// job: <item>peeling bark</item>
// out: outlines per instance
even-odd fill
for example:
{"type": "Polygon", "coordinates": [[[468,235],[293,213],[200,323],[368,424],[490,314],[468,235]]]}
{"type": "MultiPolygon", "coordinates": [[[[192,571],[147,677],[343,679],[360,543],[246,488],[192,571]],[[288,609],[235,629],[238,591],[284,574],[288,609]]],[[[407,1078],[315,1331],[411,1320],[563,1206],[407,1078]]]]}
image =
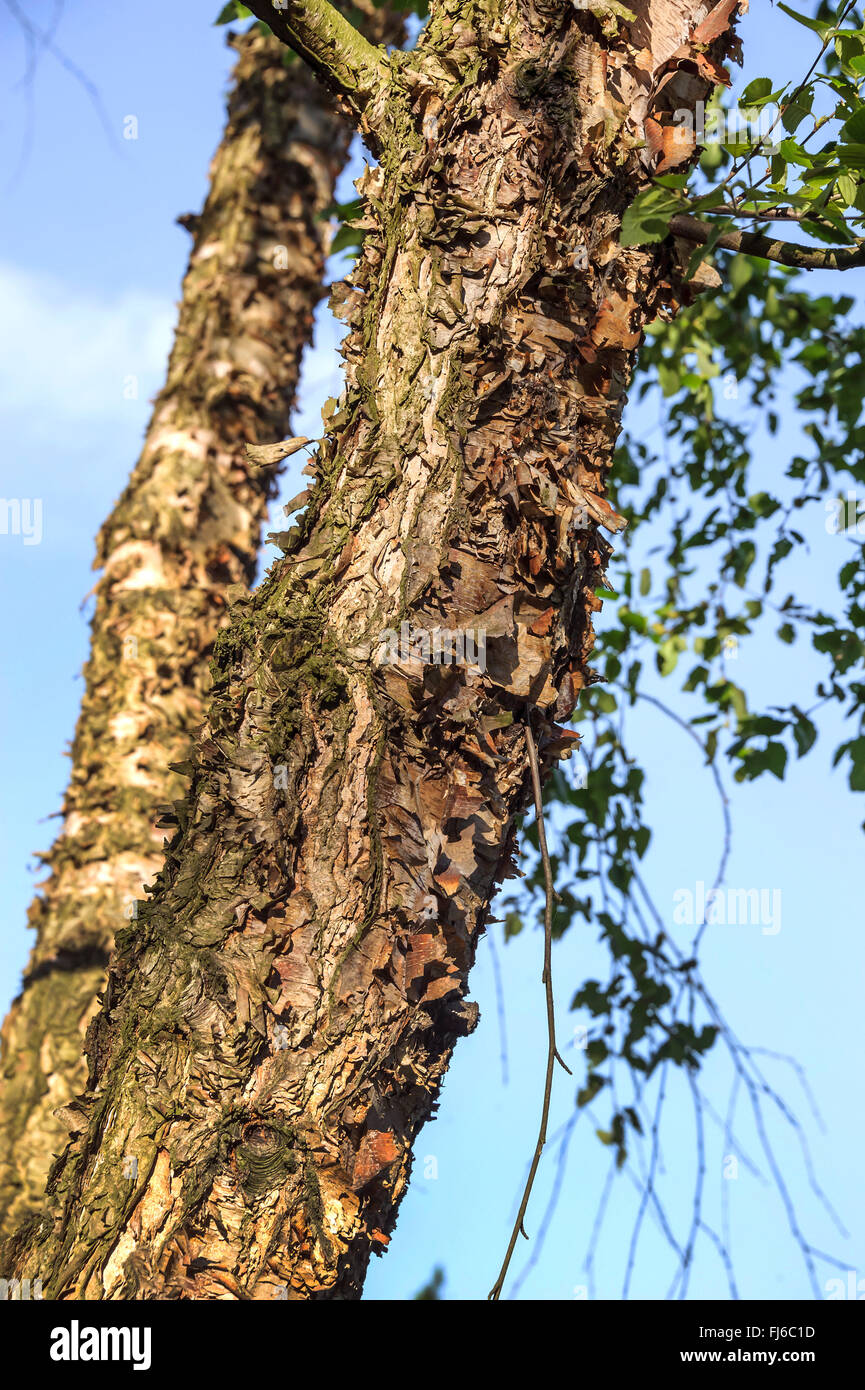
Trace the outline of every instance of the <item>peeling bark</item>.
{"type": "Polygon", "coordinates": [[[327,410],[311,500],[265,585],[237,603],[215,649],[213,695],[187,795],[175,803],[177,831],[152,898],[121,936],[105,1002],[89,1033],[90,1092],[69,1116],[75,1138],[52,1176],[49,1212],[18,1238],[15,1266],[63,1298],[357,1298],[371,1252],[386,1247],[409,1176],[413,1140],[433,1109],[456,1039],[474,1027],[478,1011],[466,998],[470,968],[496,886],[511,870],[515,820],[531,795],[525,726],[530,718],[545,771],[575,743],[564,727],[591,672],[592,623],[617,518],[602,493],[643,326],[684,294],[674,247],[622,248],[620,218],[658,158],[645,141],[647,120],[666,130],[675,110],[707,94],[702,57],[716,65],[731,49],[729,2],[713,38],[693,37],[710,7],[678,0],[637,0],[633,25],[603,3],[576,7],[565,0],[442,0],[414,53],[393,58],[388,88],[365,109],[382,162],[358,183],[368,200],[367,239],[355,274],[333,297],[347,325],[345,394],[327,410]],[[486,663],[425,663],[423,637],[441,628],[486,633],[486,663]],[[403,629],[415,642],[404,660],[386,635],[403,629]],[[125,1156],[137,1158],[137,1177],[123,1177],[125,1156]]]}
{"type": "MultiPolygon", "coordinates": [[[[231,39],[239,54],[228,103],[227,127],[211,166],[209,194],[201,215],[181,218],[194,237],[166,384],[157,399],[140,458],[124,492],[98,537],[95,567],[102,569],[92,627],[92,645],[63,811],[63,830],[43,861],[50,873],[28,914],[36,938],[20,993],[4,1023],[0,1125],[0,1226],[7,1230],[39,1205],[53,1157],[64,1145],[67,1130],[53,1112],[73,1099],[85,1085],[84,1034],[104,984],[112,939],[163,862],[163,835],[154,825],[156,806],[180,795],[185,781],[171,766],[185,759],[202,716],[214,638],[227,619],[226,585],[251,583],[268,500],[275,492],[276,468],[250,469],[243,443],[276,439],[287,432],[302,350],[311,336],[313,311],[321,296],[327,229],[316,217],[333,199],[334,182],[345,161],[351,131],[298,60],[286,66],[283,44],[257,33],[231,39]]],[[[399,37],[401,23],[370,8],[369,30],[378,39],[399,37]]]]}

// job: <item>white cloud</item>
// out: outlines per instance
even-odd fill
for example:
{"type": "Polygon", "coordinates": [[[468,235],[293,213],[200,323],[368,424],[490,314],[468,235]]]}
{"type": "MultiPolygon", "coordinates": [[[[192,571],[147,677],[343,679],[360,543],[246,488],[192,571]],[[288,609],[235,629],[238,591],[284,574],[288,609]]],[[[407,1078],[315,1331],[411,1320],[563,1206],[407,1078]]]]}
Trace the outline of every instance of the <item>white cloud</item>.
{"type": "Polygon", "coordinates": [[[163,382],[177,311],[172,302],[131,288],[113,297],[82,292],[50,274],[39,274],[0,262],[0,302],[3,306],[0,342],[0,409],[8,422],[10,416],[24,417],[27,435],[56,436],[59,429],[92,420],[107,422],[137,412],[163,382]],[[131,378],[137,379],[137,407],[132,398],[131,378]]]}

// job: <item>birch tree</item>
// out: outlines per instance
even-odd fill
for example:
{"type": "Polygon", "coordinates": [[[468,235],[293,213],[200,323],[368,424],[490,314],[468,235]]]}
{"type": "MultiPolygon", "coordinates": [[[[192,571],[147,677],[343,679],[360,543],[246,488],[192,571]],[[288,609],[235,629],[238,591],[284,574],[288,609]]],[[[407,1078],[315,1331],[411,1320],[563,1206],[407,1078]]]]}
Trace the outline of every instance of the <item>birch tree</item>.
{"type": "Polygon", "coordinates": [[[190,790],[174,802],[175,835],[153,893],[120,935],[104,1002],[89,1031],[89,1090],[65,1112],[73,1139],[51,1176],[46,1209],[17,1232],[13,1264],[61,1298],[350,1298],[359,1296],[371,1251],[386,1248],[410,1171],[412,1141],[431,1112],[456,1039],[475,1025],[468,975],[496,886],[511,869],[515,819],[530,798],[532,749],[545,775],[575,742],[562,725],[591,681],[592,622],[618,518],[604,498],[604,483],[643,327],[690,297],[674,241],[623,245],[621,219],[660,161],[685,162],[693,152],[676,119],[725,77],[738,1],[639,0],[632,6],[515,0],[436,3],[415,51],[386,55],[323,0],[251,6],[341,101],[376,160],[359,181],[366,237],[355,273],[333,296],[346,325],[344,395],[327,406],[304,513],[280,541],[285,557],[255,594],[235,594],[229,626],[216,639],[209,715],[189,766],[190,790]],[[486,635],[484,661],[426,664],[423,645],[439,630],[486,635]],[[394,654],[386,633],[409,633],[410,651],[394,654]]]}
{"type": "MultiPolygon", "coordinates": [[[[155,828],[156,807],[181,794],[185,779],[173,766],[186,758],[203,713],[213,642],[227,615],[225,592],[233,584],[246,591],[254,577],[262,524],[275,490],[278,463],[252,466],[243,446],[287,434],[301,357],[321,294],[329,227],[323,218],[347,155],[351,129],[299,60],[287,67],[285,46],[256,27],[231,39],[238,52],[223,138],[211,165],[209,195],[201,214],[181,217],[193,241],[167,380],[156,401],[138,465],[98,537],[94,567],[100,570],[83,702],[74,743],[61,834],[42,860],[49,873],[28,915],[36,937],[20,993],[4,1023],[0,1128],[0,1229],[7,1231],[39,1205],[53,1157],[63,1147],[66,1131],[54,1111],[72,1101],[85,1084],[84,1035],[104,983],[115,931],[137,915],[137,901],[162,864],[164,831],[155,828]]],[[[360,16],[374,38],[398,40],[402,21],[369,5],[360,16]]]]}
{"type": "MultiPolygon", "coordinates": [[[[537,814],[520,836],[520,889],[501,895],[507,939],[543,907],[549,1044],[541,1127],[520,1216],[544,1145],[555,1047],[549,940],[581,921],[610,948],[611,978],[582,980],[570,1006],[586,1017],[585,1076],[556,1158],[559,1175],[577,1116],[585,1110],[617,1170],[659,1138],[646,1110],[651,1087],[660,1106],[670,1068],[686,1071],[702,1134],[701,1057],[719,1040],[740,1089],[755,1110],[776,1105],[802,1148],[812,1195],[835,1218],[814,1176],[801,1123],[715,1003],[700,966],[703,911],[689,945],[673,938],[639,867],[653,835],[643,813],[641,750],[628,747],[626,709],[646,700],[701,748],[723,815],[712,902],[724,881],[732,831],[722,758],[741,782],[777,776],[816,744],[821,706],[840,703],[861,729],[836,749],[854,791],[863,789],[861,545],[838,574],[844,612],[824,609],[821,573],[780,600],[773,592],[786,559],[807,543],[809,509],[831,509],[838,536],[862,534],[855,494],[825,496],[861,476],[861,328],[849,316],[854,299],[809,293],[807,270],[862,264],[865,34],[856,5],[820,0],[813,18],[779,6],[809,37],[800,75],[753,79],[732,114],[694,94],[725,79],[727,9],[692,14],[679,47],[630,89],[614,53],[657,17],[594,12],[605,53],[604,129],[577,130],[577,169],[599,173],[594,138],[629,181],[603,254],[574,215],[572,278],[589,297],[558,303],[562,266],[523,256],[526,279],[508,280],[515,243],[502,240],[502,220],[526,226],[524,197],[490,196],[467,87],[511,94],[528,49],[481,33],[468,69],[437,14],[418,56],[387,59],[322,10],[315,52],[302,16],[279,5],[269,17],[345,104],[379,164],[362,179],[364,260],[333,302],[349,323],[347,393],[328,405],[306,513],[280,540],[287,560],[233,617],[209,734],[190,764],[192,787],[170,814],[180,829],[137,944],[125,938],[108,1008],[91,1036],[91,1089],[66,1112],[74,1142],[51,1178],[45,1211],[17,1236],[22,1277],[49,1261],[63,1297],[356,1297],[369,1250],[384,1250],[405,1182],[411,1139],[431,1106],[454,1040],[475,1022],[465,978],[478,938],[491,923],[488,864],[503,847],[493,880],[513,873],[514,824],[530,798],[537,814]],[[807,636],[826,664],[812,703],[779,674],[776,696],[759,691],[756,711],[728,663],[741,639],[770,640],[773,612],[785,645],[807,636]],[[758,474],[754,413],[776,434],[781,387],[811,444],[768,482],[758,474]],[[626,318],[642,346],[609,339],[607,262],[641,270],[639,312],[626,318]],[[163,1013],[137,1051],[131,1040],[155,1002],[184,1007],[162,984],[179,965],[212,1037],[163,1013]],[[624,381],[634,394],[661,393],[659,449],[642,438],[637,410],[610,463],[624,381]],[[563,673],[588,740],[576,770],[552,767],[571,744],[563,673]],[[506,349],[505,371],[492,374],[489,410],[480,390],[450,397],[492,353],[506,349]],[[589,653],[591,610],[613,597],[589,666],[561,648],[582,630],[589,653]],[[214,841],[225,807],[243,859],[232,883],[214,841]],[[646,668],[685,678],[680,713],[651,690],[646,668]],[[484,195],[448,194],[455,150],[473,166],[484,195]],[[581,403],[546,419],[544,372],[581,403]],[[552,853],[544,853],[539,778],[558,808],[552,853]],[[608,496],[629,520],[606,580],[601,529],[622,531],[608,496]],[[665,559],[656,589],[641,527],[651,519],[665,559]],[[356,759],[356,710],[367,715],[377,746],[356,759]],[[340,918],[354,883],[349,866],[359,866],[363,914],[340,918]],[[532,639],[555,636],[521,690],[532,639]],[[393,506],[420,478],[421,503],[397,521],[393,506]],[[445,424],[448,448],[438,474],[422,472],[445,424]],[[503,531],[515,521],[524,542],[516,575],[503,531]],[[548,551],[552,527],[562,556],[571,544],[573,586],[548,551]],[[746,427],[722,406],[724,401],[744,393],[752,410],[746,427]],[[193,964],[167,933],[178,905],[193,964]],[[127,1090],[149,1072],[157,1076],[138,1111],[127,1090]],[[477,256],[491,225],[505,259],[477,256]],[[442,533],[424,527],[430,498],[446,518],[442,533]],[[623,1105],[616,1067],[628,1071],[635,1105],[623,1105]],[[505,797],[499,821],[496,756],[504,752],[505,797]],[[484,584],[490,560],[501,569],[497,600],[484,584]],[[819,245],[773,236],[782,221],[819,245]],[[415,96],[420,71],[443,105],[415,96]],[[419,120],[423,146],[392,129],[419,120]],[[402,314],[421,310],[421,329],[404,335],[402,314]],[[204,863],[204,893],[180,882],[204,863]],[[363,626],[357,590],[377,596],[363,626]],[[792,360],[806,373],[793,392],[785,373],[792,360]],[[362,72],[371,51],[385,87],[362,72]],[[448,374],[442,396],[430,384],[443,362],[448,374]],[[381,543],[365,570],[357,546],[381,543]],[[600,443],[582,417],[607,420],[600,443]],[[680,315],[676,310],[707,286],[714,291],[680,315]],[[323,1054],[336,1038],[342,1074],[323,1054]],[[366,810],[349,788],[358,767],[366,810]],[[416,372],[398,360],[415,342],[416,372]],[[296,605],[307,574],[312,605],[296,605]],[[154,988],[135,977],[144,960],[154,988]]],[[[728,1242],[702,1216],[703,1141],[681,1160],[696,1173],[689,1227],[681,1238],[658,1208],[677,1267],[670,1290],[685,1296],[697,1241],[711,1241],[738,1298],[728,1242]]],[[[534,93],[548,123],[523,122],[531,170],[539,131],[584,97],[571,39],[529,93],[520,88],[517,117],[534,93]]],[[[816,1298],[825,1246],[805,1233],[764,1128],[760,1142],[816,1298]]],[[[537,1259],[556,1204],[552,1197],[512,1297],[537,1259]]],[[[630,1239],[622,1296],[629,1296],[644,1202],[630,1239]]],[[[545,227],[549,184],[530,219],[545,227]]],[[[521,1221],[491,1296],[499,1297],[521,1221]]],[[[279,443],[251,451],[256,459],[282,456],[279,443]]],[[[561,154],[542,146],[545,179],[561,154]]],[[[607,1183],[594,1222],[598,1233],[612,1187],[607,1183]]]]}

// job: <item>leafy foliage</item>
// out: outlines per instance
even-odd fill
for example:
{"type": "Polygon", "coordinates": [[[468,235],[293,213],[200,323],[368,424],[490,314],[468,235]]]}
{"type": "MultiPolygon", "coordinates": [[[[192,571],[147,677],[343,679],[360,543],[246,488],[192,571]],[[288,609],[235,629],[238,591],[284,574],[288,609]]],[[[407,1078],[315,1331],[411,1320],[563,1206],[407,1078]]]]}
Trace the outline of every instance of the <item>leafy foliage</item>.
{"type": "MultiPolygon", "coordinates": [[[[658,429],[624,434],[610,481],[610,499],[629,524],[613,562],[595,654],[601,681],[584,692],[579,714],[583,735],[583,766],[554,771],[545,788],[556,895],[552,932],[559,938],[576,926],[598,933],[610,962],[607,978],[582,981],[571,1004],[585,1020],[585,1070],[576,1095],[577,1116],[609,1099],[608,1118],[594,1130],[621,1169],[635,1135],[657,1146],[657,1127],[645,1115],[648,1082],[674,1067],[684,1072],[693,1091],[707,1052],[722,1039],[745,1088],[779,1102],[728,1028],[702,978],[699,960],[702,923],[686,947],[674,941],[646,886],[643,867],[653,836],[643,812],[646,774],[628,744],[627,714],[640,700],[653,704],[697,746],[722,807],[724,830],[714,888],[723,883],[732,829],[723,776],[745,783],[785,776],[792,762],[820,747],[821,713],[835,704],[852,732],[832,751],[854,791],[865,791],[865,577],[858,506],[850,510],[848,488],[865,483],[865,428],[860,420],[864,328],[850,318],[854,300],[837,288],[813,295],[800,272],[750,254],[729,255],[720,238],[743,230],[795,232],[803,246],[865,248],[865,28],[856,3],[819,0],[812,17],[778,5],[802,30],[805,76],[776,88],[769,77],[757,77],[741,93],[737,123],[724,110],[720,88],[709,105],[702,147],[686,172],[660,173],[624,214],[622,239],[627,245],[665,240],[677,213],[710,220],[710,235],[690,248],[689,277],[712,256],[723,282],[672,321],[656,321],[644,346],[633,388],[641,423],[656,410],[658,429]],[[824,662],[812,697],[758,705],[737,674],[739,653],[748,642],[808,643],[824,662]],[[844,550],[833,611],[815,607],[784,577],[808,551],[809,538],[828,529],[831,512],[844,550]],[[780,441],[785,414],[796,416],[804,451],[767,470],[755,441],[780,441]],[[632,1097],[621,1098],[615,1071],[623,1064],[631,1077],[632,1097]],[[667,701],[657,695],[658,681],[676,688],[667,701]]],[[[505,941],[542,917],[545,886],[536,826],[530,819],[522,834],[524,879],[502,896],[505,941]]],[[[362,202],[355,200],[325,210],[339,224],[331,250],[357,254],[364,235],[362,202]]],[[[425,0],[397,0],[395,7],[426,15],[425,0]]],[[[440,1270],[416,1298],[439,1298],[440,1270]]],[[[231,2],[217,22],[244,17],[246,7],[231,2]]],[[[813,1278],[811,1250],[801,1246],[813,1278]]],[[[682,1261],[687,1269],[694,1231],[682,1261]]]]}
{"type": "MultiPolygon", "coordinates": [[[[783,780],[791,762],[819,747],[820,715],[834,703],[852,730],[833,752],[854,791],[865,791],[865,573],[860,516],[847,491],[865,483],[865,427],[862,422],[862,369],[865,329],[850,319],[854,299],[845,293],[812,294],[801,273],[762,259],[718,254],[722,286],[671,321],[656,321],[645,345],[631,394],[641,401],[639,433],[624,434],[611,478],[610,501],[630,523],[615,558],[595,651],[602,682],[583,695],[584,766],[579,773],[556,771],[546,786],[546,805],[558,848],[552,857],[558,894],[553,927],[559,937],[577,923],[596,929],[609,952],[609,978],[584,982],[571,1001],[588,1021],[579,1108],[615,1092],[614,1068],[624,1062],[639,1096],[656,1069],[670,1062],[694,1075],[723,1027],[698,971],[700,927],[689,949],[675,946],[649,895],[641,868],[653,835],[643,816],[644,771],[627,744],[627,713],[641,699],[657,705],[699,746],[723,808],[726,828],[715,886],[724,880],[730,826],[723,774],[747,784],[767,775],[783,780]],[[808,643],[823,661],[823,671],[808,702],[779,690],[777,704],[752,707],[753,697],[735,673],[746,643],[808,643]],[[831,612],[815,606],[783,580],[815,536],[840,531],[837,601],[831,612]],[[794,414],[804,447],[781,468],[777,453],[767,469],[759,442],[779,440],[782,419],[794,414]],[[678,688],[666,702],[657,697],[658,678],[678,688]],[[642,428],[650,409],[658,412],[657,431],[642,428]]],[[[742,100],[757,111],[772,100],[781,103],[782,149],[770,156],[751,146],[743,155],[733,142],[708,145],[693,176],[664,176],[631,207],[624,228],[628,241],[662,239],[674,212],[734,208],[740,213],[791,207],[807,234],[843,244],[854,242],[865,218],[865,112],[860,91],[865,72],[865,30],[853,5],[831,9],[824,1],[812,20],[781,7],[817,36],[817,66],[806,82],[774,92],[769,78],[750,83],[742,100]]],[[[534,825],[523,836],[525,881],[505,897],[505,939],[541,917],[544,884],[534,825]]],[[[640,1129],[638,1111],[615,1102],[611,1119],[598,1135],[625,1162],[628,1132],[640,1129]]],[[[719,214],[718,231],[735,224],[719,214]]]]}
{"type": "Polygon", "coordinates": [[[812,63],[802,80],[775,89],[768,76],[752,80],[742,94],[736,120],[728,121],[718,88],[705,120],[705,148],[697,168],[689,174],[662,174],[652,187],[637,197],[626,215],[622,236],[628,245],[662,240],[676,212],[711,216],[714,239],[735,228],[742,217],[754,224],[782,218],[818,242],[845,247],[859,244],[865,227],[865,113],[862,85],[865,80],[865,28],[854,0],[844,0],[835,7],[822,0],[814,17],[806,16],[779,2],[779,9],[816,36],[812,63]]]}

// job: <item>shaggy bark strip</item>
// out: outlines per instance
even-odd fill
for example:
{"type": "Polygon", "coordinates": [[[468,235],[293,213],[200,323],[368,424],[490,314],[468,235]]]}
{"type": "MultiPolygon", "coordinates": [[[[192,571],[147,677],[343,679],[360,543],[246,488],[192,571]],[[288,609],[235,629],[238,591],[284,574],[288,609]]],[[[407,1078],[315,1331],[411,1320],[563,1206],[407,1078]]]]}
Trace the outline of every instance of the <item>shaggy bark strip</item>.
{"type": "MultiPolygon", "coordinates": [[[[181,794],[185,781],[170,765],[186,758],[201,719],[214,638],[227,619],[226,585],[250,584],[276,469],[249,469],[243,455],[245,441],[270,440],[287,432],[302,353],[321,294],[326,232],[317,216],[333,199],[334,180],[345,162],[350,131],[298,59],[286,66],[283,44],[255,33],[232,40],[238,51],[225,134],[211,166],[209,195],[201,215],[182,219],[194,238],[167,381],[156,402],[140,459],[119,502],[99,535],[95,566],[102,569],[92,630],[92,646],[63,812],[63,831],[43,861],[50,873],[28,915],[36,937],[22,988],[3,1027],[2,1096],[0,1100],[0,1226],[7,1230],[40,1204],[51,1162],[66,1141],[66,1127],[52,1112],[75,1097],[85,1085],[84,1035],[104,982],[114,936],[162,864],[164,833],[155,828],[156,806],[181,794]]],[[[399,39],[402,23],[369,7],[369,28],[374,37],[399,39]]]]}
{"type": "MultiPolygon", "coordinates": [[[[619,7],[552,0],[441,0],[415,52],[392,57],[389,77],[363,108],[382,162],[362,178],[368,233],[356,272],[333,298],[347,325],[345,394],[329,405],[308,508],[282,541],[285,557],[258,592],[239,601],[216,645],[214,692],[188,795],[174,806],[178,829],[152,899],[121,936],[105,1002],[90,1032],[91,1091],[69,1117],[75,1138],[52,1176],[50,1210],[18,1238],[15,1267],[63,1298],[357,1298],[371,1251],[386,1248],[410,1171],[412,1141],[433,1110],[456,1038],[475,1027],[477,1008],[466,1000],[470,967],[496,885],[511,870],[515,819],[531,795],[525,728],[530,713],[544,770],[574,745],[562,725],[591,679],[592,619],[618,519],[602,495],[629,377],[644,323],[682,297],[674,247],[622,248],[620,216],[662,156],[643,139],[652,120],[663,147],[674,111],[703,97],[732,48],[730,0],[716,6],[636,0],[633,20],[619,7]],[[445,664],[425,660],[438,628],[485,635],[485,660],[445,664]]],[[[291,33],[322,0],[287,5],[291,33]]],[[[318,53],[339,86],[342,64],[325,48],[318,53]]]]}

